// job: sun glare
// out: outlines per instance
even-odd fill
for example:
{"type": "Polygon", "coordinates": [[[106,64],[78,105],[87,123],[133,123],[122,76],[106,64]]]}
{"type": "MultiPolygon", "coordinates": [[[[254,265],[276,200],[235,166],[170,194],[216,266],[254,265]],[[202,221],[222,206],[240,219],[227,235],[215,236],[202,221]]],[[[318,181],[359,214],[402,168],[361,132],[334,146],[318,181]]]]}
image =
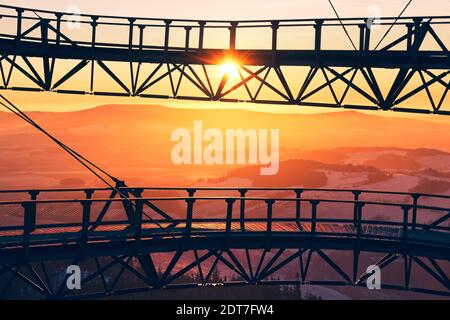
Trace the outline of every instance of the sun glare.
{"type": "Polygon", "coordinates": [[[223,75],[227,74],[230,78],[234,78],[239,77],[238,65],[235,63],[231,61],[226,61],[226,62],[220,65],[220,71],[222,75],[223,75]]]}

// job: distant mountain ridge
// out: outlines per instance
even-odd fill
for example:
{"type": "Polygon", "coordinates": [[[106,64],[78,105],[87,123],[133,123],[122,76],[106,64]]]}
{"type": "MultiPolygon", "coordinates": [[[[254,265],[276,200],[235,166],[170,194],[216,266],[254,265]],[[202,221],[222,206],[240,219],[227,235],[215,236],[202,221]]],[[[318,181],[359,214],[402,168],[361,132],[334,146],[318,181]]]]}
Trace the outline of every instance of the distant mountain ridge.
{"type": "MultiPolygon", "coordinates": [[[[449,171],[449,163],[446,159],[450,150],[450,123],[438,123],[408,118],[388,117],[351,111],[330,112],[313,114],[293,114],[267,113],[233,109],[191,109],[136,105],[105,105],[90,109],[67,112],[27,112],[31,117],[61,140],[97,164],[117,176],[127,178],[130,182],[166,185],[183,184],[222,177],[245,166],[203,165],[175,166],[171,160],[171,150],[175,143],[170,140],[172,131],[180,127],[192,131],[194,121],[202,121],[204,128],[217,128],[223,130],[229,128],[280,129],[280,162],[310,160],[319,162],[324,170],[327,165],[348,165],[368,166],[382,170],[397,170],[391,167],[399,157],[405,160],[405,168],[427,169],[426,162],[433,163],[430,167],[440,171],[449,171]],[[378,157],[387,158],[386,164],[380,167],[378,157]],[[412,160],[419,161],[419,165],[411,167],[412,160]]],[[[56,185],[61,181],[93,183],[92,179],[84,169],[48,139],[28,124],[11,114],[0,112],[0,165],[3,169],[0,184],[2,188],[15,185],[56,185]]],[[[287,183],[288,175],[284,178],[279,178],[279,184],[287,183]]]]}

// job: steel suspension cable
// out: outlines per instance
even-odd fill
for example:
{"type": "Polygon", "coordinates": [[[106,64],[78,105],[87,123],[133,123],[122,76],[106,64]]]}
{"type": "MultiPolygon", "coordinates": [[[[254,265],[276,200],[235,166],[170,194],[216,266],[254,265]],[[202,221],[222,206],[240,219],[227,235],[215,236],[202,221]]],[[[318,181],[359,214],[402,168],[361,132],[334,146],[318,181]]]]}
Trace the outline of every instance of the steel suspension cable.
{"type": "Polygon", "coordinates": [[[344,31],[351,43],[355,51],[357,51],[357,49],[354,43],[347,30],[347,29],[343,23],[335,7],[331,1],[332,0],[328,0],[328,2],[332,8],[342,27],[344,31]]]}
{"type": "Polygon", "coordinates": [[[409,1],[400,13],[396,18],[389,28],[383,36],[375,47],[374,49],[375,51],[382,42],[391,30],[395,24],[402,15],[406,10],[409,6],[413,0],[409,0],[409,1]]]}

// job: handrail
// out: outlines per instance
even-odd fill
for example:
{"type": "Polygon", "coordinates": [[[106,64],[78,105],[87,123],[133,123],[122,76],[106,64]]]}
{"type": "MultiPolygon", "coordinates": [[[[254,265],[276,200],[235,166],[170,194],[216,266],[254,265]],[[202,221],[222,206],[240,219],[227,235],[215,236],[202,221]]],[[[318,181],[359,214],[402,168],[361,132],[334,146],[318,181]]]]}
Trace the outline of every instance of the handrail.
{"type": "MultiPolygon", "coordinates": [[[[143,198],[135,197],[129,197],[128,200],[132,201],[183,201],[222,200],[229,200],[227,199],[235,200],[258,201],[267,201],[269,200],[279,202],[310,202],[315,201],[323,203],[334,203],[357,204],[376,205],[398,207],[412,207],[411,204],[387,202],[352,200],[325,199],[309,198],[285,198],[263,197],[243,197],[221,196],[217,196],[215,197],[141,197],[143,198]]],[[[5,205],[34,204],[68,203],[75,203],[86,202],[93,203],[110,201],[113,202],[122,202],[125,200],[121,198],[93,198],[91,199],[58,199],[40,200],[6,201],[0,201],[0,206],[5,205]]],[[[444,211],[449,211],[450,208],[446,208],[433,206],[417,205],[416,208],[420,209],[424,209],[444,211]]]]}
{"type": "MultiPolygon", "coordinates": [[[[233,22],[244,23],[270,23],[275,20],[279,22],[315,22],[316,20],[331,21],[338,21],[340,20],[344,22],[349,21],[362,21],[368,18],[366,17],[359,18],[352,17],[348,18],[319,18],[321,19],[314,18],[292,19],[281,19],[263,20],[259,19],[241,20],[225,20],[203,19],[199,20],[193,19],[187,19],[171,18],[170,21],[175,22],[191,22],[222,23],[229,23],[233,22]]],[[[160,18],[138,17],[109,15],[89,14],[80,13],[79,17],[89,17],[112,19],[121,19],[126,20],[133,19],[147,21],[167,21],[167,18],[160,18]]],[[[0,8],[27,11],[33,13],[41,13],[59,15],[72,15],[71,13],[58,11],[53,11],[41,9],[37,9],[0,4],[0,8]]],[[[419,17],[415,16],[408,16],[406,17],[381,17],[376,20],[399,20],[397,21],[411,20],[419,17]]],[[[447,15],[443,16],[420,16],[420,18],[427,19],[450,19],[450,16],[447,15]]],[[[39,20],[39,17],[27,17],[39,20]]]]}
{"type": "MultiPolygon", "coordinates": [[[[352,193],[356,192],[361,193],[387,195],[400,195],[439,198],[450,199],[450,195],[440,194],[416,193],[412,192],[396,191],[371,190],[365,189],[343,189],[321,188],[284,187],[279,188],[273,187],[148,187],[135,186],[131,187],[116,187],[120,190],[135,190],[137,189],[145,191],[187,191],[191,190],[200,191],[238,191],[242,190],[253,191],[285,191],[320,192],[352,193]]],[[[37,189],[12,189],[10,190],[0,189],[0,194],[11,193],[47,193],[70,192],[79,192],[112,191],[112,189],[107,187],[101,187],[95,188],[59,188],[37,189]]]]}

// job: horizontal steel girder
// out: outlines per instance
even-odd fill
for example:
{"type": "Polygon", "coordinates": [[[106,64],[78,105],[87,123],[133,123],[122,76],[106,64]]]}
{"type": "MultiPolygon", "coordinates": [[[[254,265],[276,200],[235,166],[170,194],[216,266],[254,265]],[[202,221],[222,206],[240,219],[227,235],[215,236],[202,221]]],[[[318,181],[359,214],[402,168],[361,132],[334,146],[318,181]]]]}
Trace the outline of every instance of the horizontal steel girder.
{"type": "Polygon", "coordinates": [[[222,65],[229,57],[243,65],[290,66],[305,66],[356,67],[430,69],[450,69],[450,54],[439,51],[363,51],[341,50],[278,50],[274,52],[270,50],[239,50],[205,49],[175,50],[166,51],[155,49],[151,50],[106,48],[97,46],[94,50],[89,46],[56,45],[50,44],[43,48],[41,43],[21,41],[20,46],[13,40],[0,39],[0,52],[4,55],[13,55],[31,57],[41,57],[63,59],[70,59],[150,63],[161,63],[215,65],[222,65]]]}

